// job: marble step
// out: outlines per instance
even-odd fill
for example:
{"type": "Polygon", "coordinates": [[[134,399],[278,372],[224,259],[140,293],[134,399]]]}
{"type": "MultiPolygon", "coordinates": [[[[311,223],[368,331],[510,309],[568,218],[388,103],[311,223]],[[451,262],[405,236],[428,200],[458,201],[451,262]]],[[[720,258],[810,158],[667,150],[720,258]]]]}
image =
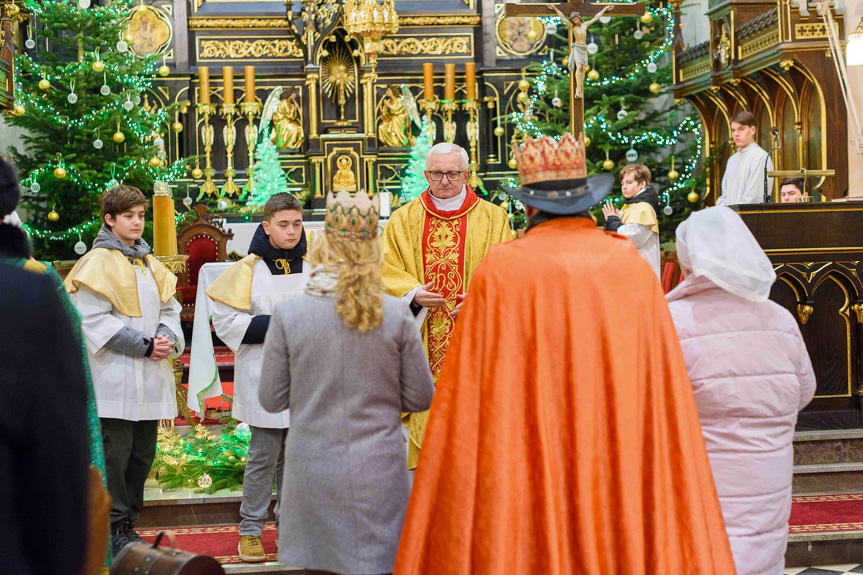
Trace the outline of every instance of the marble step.
{"type": "Polygon", "coordinates": [[[805,567],[816,565],[843,564],[852,564],[863,563],[863,531],[846,531],[844,532],[793,534],[789,535],[786,553],[786,568],[805,567]]]}

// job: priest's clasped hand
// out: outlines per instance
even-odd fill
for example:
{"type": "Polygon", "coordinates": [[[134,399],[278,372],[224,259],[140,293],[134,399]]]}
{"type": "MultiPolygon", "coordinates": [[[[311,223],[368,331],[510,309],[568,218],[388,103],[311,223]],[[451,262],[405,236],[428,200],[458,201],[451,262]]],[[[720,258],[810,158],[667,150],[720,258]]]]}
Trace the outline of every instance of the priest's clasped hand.
{"type": "Polygon", "coordinates": [[[413,302],[426,308],[436,308],[443,307],[447,301],[445,299],[441,294],[431,291],[434,285],[434,280],[421,287],[418,290],[414,296],[413,302]]]}
{"type": "Polygon", "coordinates": [[[620,218],[620,211],[615,208],[610,200],[603,205],[602,210],[604,216],[606,220],[610,217],[615,216],[620,218]]]}
{"type": "Polygon", "coordinates": [[[454,309],[449,313],[449,316],[454,319],[458,317],[465,298],[467,294],[456,294],[456,298],[458,302],[454,309]]]}

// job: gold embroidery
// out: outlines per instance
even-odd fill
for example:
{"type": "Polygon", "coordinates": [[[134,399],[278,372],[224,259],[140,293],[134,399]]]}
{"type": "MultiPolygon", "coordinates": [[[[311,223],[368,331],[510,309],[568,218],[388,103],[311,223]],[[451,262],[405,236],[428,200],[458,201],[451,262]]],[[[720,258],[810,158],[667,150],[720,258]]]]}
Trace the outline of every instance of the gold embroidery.
{"type": "Polygon", "coordinates": [[[276,259],[275,262],[276,268],[283,271],[286,276],[291,273],[290,269],[290,265],[287,259],[276,259]]]}
{"type": "Polygon", "coordinates": [[[456,295],[462,292],[463,284],[463,272],[459,269],[460,249],[462,242],[461,219],[445,220],[430,216],[429,227],[429,240],[425,256],[426,280],[434,283],[433,291],[443,294],[447,299],[444,307],[430,309],[428,315],[428,347],[430,367],[435,380],[437,380],[448,347],[449,339],[455,324],[449,314],[456,305],[456,295]]]}

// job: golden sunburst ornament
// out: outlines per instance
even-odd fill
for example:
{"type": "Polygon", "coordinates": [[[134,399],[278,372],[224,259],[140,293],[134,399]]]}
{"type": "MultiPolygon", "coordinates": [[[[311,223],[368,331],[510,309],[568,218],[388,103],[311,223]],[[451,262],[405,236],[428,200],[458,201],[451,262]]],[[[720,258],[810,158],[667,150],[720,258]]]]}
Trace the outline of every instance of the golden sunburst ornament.
{"type": "Polygon", "coordinates": [[[339,105],[340,111],[340,121],[344,121],[344,107],[347,99],[354,91],[356,83],[355,72],[355,64],[353,58],[343,44],[339,43],[336,47],[324,61],[322,68],[322,86],[326,95],[335,103],[339,105]]]}

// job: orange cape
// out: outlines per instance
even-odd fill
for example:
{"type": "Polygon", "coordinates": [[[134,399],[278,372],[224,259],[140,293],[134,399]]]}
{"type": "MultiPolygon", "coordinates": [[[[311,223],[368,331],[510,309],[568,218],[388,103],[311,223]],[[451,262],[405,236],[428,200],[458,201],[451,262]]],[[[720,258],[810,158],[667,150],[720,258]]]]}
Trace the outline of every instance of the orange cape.
{"type": "Polygon", "coordinates": [[[477,270],[456,326],[439,380],[395,566],[395,575],[488,575],[531,574],[556,575],[644,575],[665,574],[734,575],[735,569],[681,349],[660,285],[654,273],[627,238],[597,230],[588,218],[563,218],[542,223],[520,240],[494,246],[477,270]]]}

